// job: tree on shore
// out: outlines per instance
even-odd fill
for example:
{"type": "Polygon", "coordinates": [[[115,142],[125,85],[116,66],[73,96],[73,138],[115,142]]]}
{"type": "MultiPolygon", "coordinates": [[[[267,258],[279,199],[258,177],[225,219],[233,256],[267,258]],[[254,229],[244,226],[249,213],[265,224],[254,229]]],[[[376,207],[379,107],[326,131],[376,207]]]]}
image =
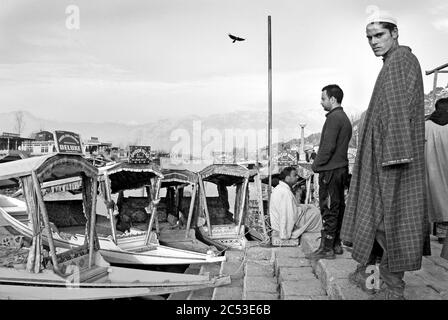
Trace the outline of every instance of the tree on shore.
{"type": "Polygon", "coordinates": [[[14,121],[15,125],[14,129],[17,134],[21,135],[23,131],[25,124],[24,115],[23,111],[16,111],[14,115],[14,121]]]}

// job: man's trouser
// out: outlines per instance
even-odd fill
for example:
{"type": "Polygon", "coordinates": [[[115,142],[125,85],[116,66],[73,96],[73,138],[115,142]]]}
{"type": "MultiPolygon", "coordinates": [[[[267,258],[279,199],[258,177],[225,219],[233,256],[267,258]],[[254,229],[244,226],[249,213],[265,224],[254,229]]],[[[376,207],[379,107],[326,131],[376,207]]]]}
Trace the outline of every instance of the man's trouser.
{"type": "Polygon", "coordinates": [[[404,291],[405,286],[405,282],[403,280],[404,272],[390,272],[388,263],[386,235],[385,233],[384,222],[382,221],[378,227],[375,239],[383,249],[383,252],[379,268],[380,270],[380,278],[388,287],[390,289],[397,293],[402,295],[404,291]]]}
{"type": "Polygon", "coordinates": [[[335,243],[340,240],[339,236],[345,210],[344,187],[345,189],[348,179],[348,166],[332,170],[319,172],[319,206],[321,211],[323,226],[323,230],[326,236],[335,239],[335,243]]]}

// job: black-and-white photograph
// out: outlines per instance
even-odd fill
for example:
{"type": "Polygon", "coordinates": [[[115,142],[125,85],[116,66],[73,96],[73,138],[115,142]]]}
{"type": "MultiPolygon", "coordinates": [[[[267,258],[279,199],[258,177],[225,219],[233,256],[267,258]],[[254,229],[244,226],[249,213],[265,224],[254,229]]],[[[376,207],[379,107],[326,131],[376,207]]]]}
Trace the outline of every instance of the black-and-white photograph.
{"type": "Polygon", "coordinates": [[[0,300],[94,300],[165,305],[170,316],[272,316],[291,300],[448,300],[448,2],[444,0],[316,0],[0,0],[0,300]]]}

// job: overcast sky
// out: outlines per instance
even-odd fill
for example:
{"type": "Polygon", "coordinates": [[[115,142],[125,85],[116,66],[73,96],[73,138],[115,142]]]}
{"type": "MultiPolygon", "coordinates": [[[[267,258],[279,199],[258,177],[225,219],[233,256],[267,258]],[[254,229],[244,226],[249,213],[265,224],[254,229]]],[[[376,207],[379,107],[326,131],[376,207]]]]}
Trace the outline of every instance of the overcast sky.
{"type": "MultiPolygon", "coordinates": [[[[400,44],[410,46],[420,61],[423,72],[448,62],[448,2],[444,0],[381,1],[347,0],[334,1],[326,0],[304,1],[290,0],[128,0],[124,1],[108,0],[0,0],[0,112],[26,110],[41,118],[73,121],[143,123],[167,117],[190,115],[205,115],[242,110],[267,111],[267,16],[272,15],[273,72],[273,97],[274,119],[276,113],[291,110],[316,114],[316,124],[309,124],[310,128],[322,124],[323,111],[319,103],[321,88],[328,83],[339,83],[345,92],[343,104],[348,114],[362,113],[367,107],[376,77],[382,65],[381,59],[374,56],[369,47],[365,35],[365,20],[369,14],[367,6],[372,5],[392,12],[398,19],[400,44]],[[66,13],[67,6],[75,4],[80,8],[80,29],[68,29],[65,22],[73,15],[66,13]],[[231,43],[228,32],[247,39],[243,42],[231,43]]],[[[425,93],[432,89],[432,77],[424,76],[425,93]]],[[[446,86],[448,77],[441,77],[440,85],[446,86]]]]}

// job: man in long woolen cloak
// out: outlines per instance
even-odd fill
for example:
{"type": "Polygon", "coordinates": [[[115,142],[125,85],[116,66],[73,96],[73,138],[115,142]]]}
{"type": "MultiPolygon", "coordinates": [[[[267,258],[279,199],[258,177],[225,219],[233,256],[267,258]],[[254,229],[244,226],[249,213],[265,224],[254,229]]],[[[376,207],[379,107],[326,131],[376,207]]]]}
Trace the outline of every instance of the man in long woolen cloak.
{"type": "Polygon", "coordinates": [[[359,137],[359,146],[350,186],[350,190],[341,233],[341,239],[353,243],[352,257],[361,264],[350,276],[350,280],[365,289],[374,290],[374,299],[404,299],[404,272],[420,269],[424,248],[425,236],[430,236],[426,216],[424,147],[425,130],[424,111],[424,94],[421,68],[417,59],[409,47],[398,45],[398,32],[396,19],[381,11],[367,22],[366,32],[368,41],[375,55],[383,58],[383,65],[376,82],[369,106],[365,116],[359,137]],[[376,255],[382,251],[380,269],[381,288],[369,287],[367,280],[366,267],[376,262],[376,255]]]}

